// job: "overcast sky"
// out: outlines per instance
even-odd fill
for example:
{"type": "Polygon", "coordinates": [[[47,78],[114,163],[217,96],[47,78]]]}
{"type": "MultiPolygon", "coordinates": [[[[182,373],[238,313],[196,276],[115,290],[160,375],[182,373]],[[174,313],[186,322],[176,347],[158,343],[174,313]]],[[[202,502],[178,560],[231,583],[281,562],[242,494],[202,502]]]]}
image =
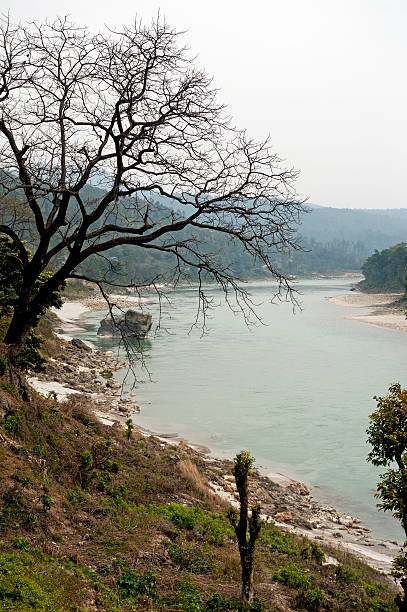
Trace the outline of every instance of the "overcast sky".
{"type": "Polygon", "coordinates": [[[99,29],[128,22],[136,15],[148,21],[160,11],[174,29],[185,30],[184,38],[197,58],[197,64],[213,76],[221,98],[229,107],[236,124],[258,138],[270,134],[276,152],[302,172],[297,186],[300,194],[316,204],[339,207],[366,208],[407,208],[407,84],[406,80],[407,22],[407,1],[402,0],[206,0],[200,3],[189,0],[100,0],[70,0],[66,2],[55,0],[15,0],[9,7],[12,18],[28,19],[70,14],[77,23],[99,29]]]}

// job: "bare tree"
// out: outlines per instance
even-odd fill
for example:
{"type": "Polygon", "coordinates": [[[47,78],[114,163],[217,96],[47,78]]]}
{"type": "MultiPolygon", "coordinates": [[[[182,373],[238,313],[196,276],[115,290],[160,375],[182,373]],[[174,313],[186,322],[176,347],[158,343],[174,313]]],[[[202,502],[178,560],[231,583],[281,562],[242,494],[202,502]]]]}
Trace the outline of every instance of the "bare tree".
{"type": "MultiPolygon", "coordinates": [[[[0,232],[8,236],[17,251],[22,280],[5,340],[13,356],[17,355],[48,303],[49,296],[71,278],[86,278],[79,268],[91,255],[99,255],[120,244],[172,254],[179,274],[188,267],[196,269],[199,280],[206,274],[225,289],[246,297],[231,269],[217,265],[216,257],[202,249],[198,234],[210,230],[228,236],[262,263],[278,282],[279,291],[292,291],[287,278],[274,268],[270,256],[271,249],[298,248],[294,230],[303,205],[296,199],[292,184],[297,172],[284,168],[267,141],[257,143],[232,126],[208,76],[195,68],[185,49],[180,46],[179,35],[160,19],[148,26],[137,22],[118,31],[94,34],[63,19],[45,23],[15,24],[3,18],[0,33],[0,232]],[[185,215],[154,216],[154,194],[162,195],[185,209],[185,215]],[[87,187],[95,182],[104,189],[99,198],[88,197],[87,187]],[[34,234],[32,255],[27,253],[24,242],[27,230],[34,234]],[[187,237],[182,230],[191,228],[187,237]]],[[[86,277],[93,282],[102,282],[103,278],[86,277]]],[[[200,299],[205,307],[205,294],[200,290],[200,299]]]]}

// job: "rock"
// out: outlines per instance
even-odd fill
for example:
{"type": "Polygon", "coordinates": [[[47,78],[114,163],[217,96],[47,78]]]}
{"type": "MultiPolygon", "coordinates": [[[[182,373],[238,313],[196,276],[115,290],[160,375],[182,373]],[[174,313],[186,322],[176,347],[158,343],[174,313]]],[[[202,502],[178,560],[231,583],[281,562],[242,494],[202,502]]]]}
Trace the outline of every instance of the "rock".
{"type": "Polygon", "coordinates": [[[346,527],[352,527],[354,522],[352,517],[348,515],[343,515],[339,517],[339,523],[342,525],[346,527]]]}
{"type": "Polygon", "coordinates": [[[121,388],[121,385],[116,379],[112,378],[106,382],[106,387],[114,389],[118,389],[121,388]]]}
{"type": "Polygon", "coordinates": [[[87,352],[92,352],[92,349],[81,340],[77,338],[73,338],[71,341],[71,343],[74,347],[87,352]]]}
{"type": "Polygon", "coordinates": [[[285,522],[290,521],[294,518],[293,517],[291,513],[287,511],[288,512],[277,512],[274,516],[273,518],[275,521],[284,523],[285,522]]]}
{"type": "Polygon", "coordinates": [[[114,321],[110,315],[101,321],[97,335],[102,336],[107,336],[120,337],[125,336],[131,338],[146,338],[152,324],[152,316],[148,313],[144,313],[130,309],[125,313],[124,317],[115,317],[114,321]]]}
{"type": "Polygon", "coordinates": [[[0,395],[0,417],[3,418],[7,415],[6,414],[9,409],[10,405],[5,395],[1,394],[0,395]]]}
{"type": "Polygon", "coordinates": [[[293,482],[288,485],[289,489],[293,492],[300,495],[304,495],[305,496],[310,494],[310,491],[308,487],[303,483],[299,482],[293,482]]]}

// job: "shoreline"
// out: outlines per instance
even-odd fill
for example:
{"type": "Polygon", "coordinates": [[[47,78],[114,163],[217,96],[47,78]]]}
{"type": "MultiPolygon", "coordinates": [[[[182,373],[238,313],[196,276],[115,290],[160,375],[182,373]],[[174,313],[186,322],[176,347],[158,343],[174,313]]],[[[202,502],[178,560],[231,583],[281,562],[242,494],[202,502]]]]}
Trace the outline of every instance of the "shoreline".
{"type": "MultiPolygon", "coordinates": [[[[261,502],[265,520],[272,520],[285,529],[324,543],[334,550],[348,551],[381,572],[389,574],[393,560],[400,550],[400,544],[395,541],[376,538],[368,527],[362,524],[360,520],[345,513],[337,512],[333,507],[315,499],[308,486],[271,468],[260,467],[255,470],[252,479],[253,497],[261,502]]],[[[81,330],[81,319],[85,313],[92,310],[96,300],[92,300],[91,305],[78,300],[65,302],[61,311],[54,311],[59,319],[58,334],[64,344],[63,361],[50,360],[47,374],[40,379],[36,378],[29,379],[30,384],[39,392],[46,394],[56,390],[60,400],[65,401],[75,393],[89,400],[96,418],[106,425],[113,426],[117,424],[125,428],[125,421],[140,412],[134,393],[122,394],[120,384],[114,377],[114,372],[129,365],[117,358],[112,351],[102,352],[95,345],[71,338],[70,334],[81,330]],[[107,380],[101,380],[100,373],[102,369],[109,369],[113,376],[107,380]],[[76,383],[69,387],[69,378],[64,377],[67,371],[76,383]],[[90,379],[93,385],[98,384],[98,390],[89,391],[90,379]]],[[[232,504],[236,503],[236,491],[230,477],[231,460],[215,456],[208,447],[186,441],[176,433],[159,433],[148,430],[134,423],[135,428],[143,435],[158,438],[163,445],[187,445],[209,466],[216,469],[220,474],[211,484],[213,491],[232,504]]],[[[134,298],[130,304],[134,306],[134,298]]]]}
{"type": "Polygon", "coordinates": [[[339,307],[346,308],[364,309],[368,311],[361,314],[344,316],[345,319],[357,321],[391,329],[396,331],[407,332],[407,322],[405,310],[402,306],[392,304],[401,297],[402,293],[390,293],[386,294],[382,293],[372,294],[368,294],[355,290],[346,294],[342,294],[328,298],[328,301],[339,307]]]}

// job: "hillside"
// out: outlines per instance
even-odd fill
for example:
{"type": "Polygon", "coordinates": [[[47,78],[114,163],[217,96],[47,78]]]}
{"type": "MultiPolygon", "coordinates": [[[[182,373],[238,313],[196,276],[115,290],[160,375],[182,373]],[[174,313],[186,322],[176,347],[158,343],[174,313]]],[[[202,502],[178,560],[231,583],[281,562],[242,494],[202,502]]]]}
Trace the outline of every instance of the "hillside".
{"type": "Polygon", "coordinates": [[[407,276],[407,244],[404,242],[393,246],[380,252],[376,251],[367,259],[362,268],[365,279],[358,285],[362,290],[370,292],[390,291],[402,292],[406,290],[407,276]]]}
{"type": "MultiPolygon", "coordinates": [[[[213,487],[233,493],[231,462],[211,460],[182,443],[176,446],[134,430],[127,435],[119,412],[114,426],[103,425],[92,413],[93,403],[86,394],[72,396],[68,402],[59,403],[53,395],[47,399],[32,391],[24,400],[3,371],[0,381],[0,455],[2,470],[0,485],[0,610],[72,611],[183,610],[187,612],[239,610],[240,568],[234,533],[226,517],[227,502],[213,493],[213,487]]],[[[272,521],[263,526],[257,548],[255,567],[255,601],[252,611],[329,610],[392,611],[394,593],[391,581],[351,556],[343,546],[334,548],[323,538],[316,542],[277,526],[272,521]]],[[[306,522],[302,513],[309,503],[308,492],[299,486],[285,489],[254,472],[251,481],[251,501],[260,500],[278,520],[297,520],[300,525],[306,522]]],[[[67,362],[78,364],[78,353],[71,353],[68,344],[57,344],[47,344],[54,354],[61,353],[67,362]]],[[[363,528],[351,522],[344,532],[363,532],[363,528]]],[[[73,365],[63,365],[66,377],[70,378],[73,365]]]]}

